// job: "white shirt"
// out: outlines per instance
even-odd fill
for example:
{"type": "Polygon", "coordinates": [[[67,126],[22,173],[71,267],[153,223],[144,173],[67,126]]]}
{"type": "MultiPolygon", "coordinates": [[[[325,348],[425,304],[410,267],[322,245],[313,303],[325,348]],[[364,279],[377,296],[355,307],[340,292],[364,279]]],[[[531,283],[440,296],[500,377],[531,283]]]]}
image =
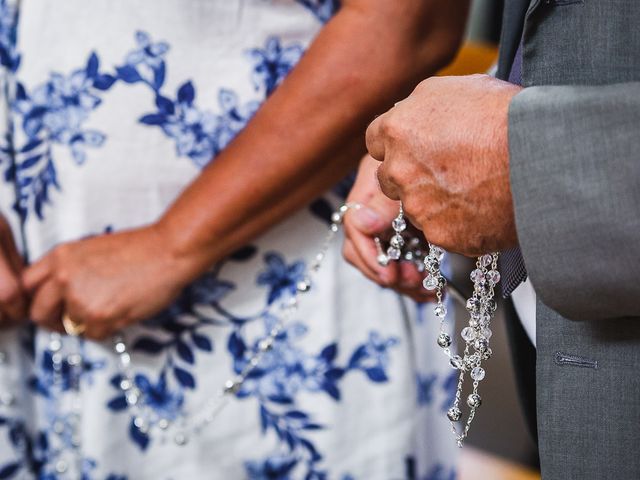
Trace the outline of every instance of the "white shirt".
{"type": "Polygon", "coordinates": [[[511,295],[514,303],[515,309],[526,332],[533,345],[536,346],[536,300],[537,296],[531,281],[528,279],[517,287],[511,295]]]}

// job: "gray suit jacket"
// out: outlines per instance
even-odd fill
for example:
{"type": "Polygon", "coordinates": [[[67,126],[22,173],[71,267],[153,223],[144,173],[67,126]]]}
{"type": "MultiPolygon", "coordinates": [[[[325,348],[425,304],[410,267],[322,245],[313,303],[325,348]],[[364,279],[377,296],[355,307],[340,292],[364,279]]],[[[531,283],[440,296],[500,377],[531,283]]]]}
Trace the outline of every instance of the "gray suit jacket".
{"type": "MultiPolygon", "coordinates": [[[[509,130],[511,177],[519,239],[530,278],[538,293],[537,382],[538,433],[543,478],[547,480],[640,480],[640,0],[533,0],[524,17],[523,83],[527,88],[514,99],[510,107],[509,130]]],[[[503,47],[503,56],[513,55],[519,34],[503,47]]]]}

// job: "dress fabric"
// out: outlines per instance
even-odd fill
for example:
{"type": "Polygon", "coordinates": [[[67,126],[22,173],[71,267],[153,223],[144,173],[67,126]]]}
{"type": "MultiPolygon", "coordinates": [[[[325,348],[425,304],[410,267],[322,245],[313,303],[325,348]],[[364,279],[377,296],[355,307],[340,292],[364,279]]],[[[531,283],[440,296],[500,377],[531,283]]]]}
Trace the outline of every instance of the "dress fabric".
{"type": "MultiPolygon", "coordinates": [[[[149,436],[134,424],[132,409],[119,388],[118,358],[110,342],[98,343],[63,337],[64,354],[80,353],[83,365],[77,392],[62,369],[62,382],[52,374],[51,333],[29,326],[0,332],[0,348],[8,357],[0,369],[0,391],[16,395],[12,405],[0,405],[0,479],[279,479],[454,480],[456,450],[444,415],[455,391],[455,376],[435,344],[439,326],[428,305],[419,306],[370,283],[341,259],[339,238],[332,246],[310,292],[303,297],[298,311],[251,378],[212,423],[180,446],[164,437],[149,436]],[[82,455],[81,472],[61,471],[59,462],[75,449],[82,455]],[[67,429],[70,421],[79,421],[79,438],[70,438],[67,429]],[[81,416],[71,419],[71,402],[80,400],[81,416]]],[[[0,207],[10,221],[21,248],[32,262],[63,241],[145,225],[156,220],[181,191],[234,137],[298,61],[314,36],[338,9],[336,0],[63,0],[0,0],[0,62],[2,66],[2,134],[0,138],[0,207]]],[[[144,408],[177,425],[187,422],[244,363],[274,323],[267,307],[292,293],[325,238],[330,212],[342,201],[333,190],[219,264],[189,287],[167,311],[124,332],[144,408]]],[[[211,192],[211,202],[225,191],[211,192]]]]}

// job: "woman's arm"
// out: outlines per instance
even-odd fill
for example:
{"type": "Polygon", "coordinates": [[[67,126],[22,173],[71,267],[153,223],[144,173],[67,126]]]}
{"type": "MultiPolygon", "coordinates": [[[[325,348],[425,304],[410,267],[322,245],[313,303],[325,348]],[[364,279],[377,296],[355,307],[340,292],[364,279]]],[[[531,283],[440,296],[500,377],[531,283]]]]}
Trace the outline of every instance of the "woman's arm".
{"type": "Polygon", "coordinates": [[[295,69],[263,106],[241,134],[202,173],[183,193],[158,222],[150,227],[94,238],[59,246],[24,273],[24,284],[34,295],[30,314],[35,321],[56,327],[63,307],[74,319],[87,323],[87,336],[98,339],[127,324],[152,315],[166,306],[186,284],[224,257],[317,196],[355,167],[365,150],[363,134],[367,125],[375,116],[407,93],[413,85],[447,63],[456,51],[465,25],[468,1],[444,2],[436,0],[345,0],[339,13],[326,25],[295,69]]]}
{"type": "Polygon", "coordinates": [[[419,80],[433,73],[450,61],[460,42],[466,19],[467,1],[445,2],[437,0],[347,0],[337,15],[326,25],[299,64],[231,145],[211,164],[166,213],[160,222],[174,253],[191,275],[206,268],[320,194],[354,168],[365,150],[363,133],[371,120],[396,100],[404,97],[419,80]]]}

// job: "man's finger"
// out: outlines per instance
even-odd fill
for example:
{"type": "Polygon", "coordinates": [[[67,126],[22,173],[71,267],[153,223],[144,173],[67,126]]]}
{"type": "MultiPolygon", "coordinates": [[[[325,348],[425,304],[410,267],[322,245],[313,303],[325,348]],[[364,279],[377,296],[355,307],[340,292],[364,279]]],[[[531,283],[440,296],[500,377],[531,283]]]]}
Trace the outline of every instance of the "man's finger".
{"type": "Polygon", "coordinates": [[[379,186],[381,190],[384,195],[393,200],[400,200],[399,189],[391,180],[388,175],[388,164],[382,163],[377,170],[377,175],[379,186]]]}
{"type": "Polygon", "coordinates": [[[13,236],[9,229],[0,235],[0,245],[12,268],[16,274],[20,274],[23,268],[24,264],[23,260],[18,250],[13,236]]]}
{"type": "Polygon", "coordinates": [[[385,155],[385,145],[384,136],[382,133],[382,127],[385,115],[382,115],[374,120],[369,126],[366,132],[366,145],[370,156],[379,161],[384,161],[385,155]]]}
{"type": "Polygon", "coordinates": [[[352,241],[346,239],[343,248],[343,255],[346,261],[356,268],[367,278],[373,282],[382,286],[380,277],[376,271],[371,269],[363,260],[357,251],[352,241]]]}

